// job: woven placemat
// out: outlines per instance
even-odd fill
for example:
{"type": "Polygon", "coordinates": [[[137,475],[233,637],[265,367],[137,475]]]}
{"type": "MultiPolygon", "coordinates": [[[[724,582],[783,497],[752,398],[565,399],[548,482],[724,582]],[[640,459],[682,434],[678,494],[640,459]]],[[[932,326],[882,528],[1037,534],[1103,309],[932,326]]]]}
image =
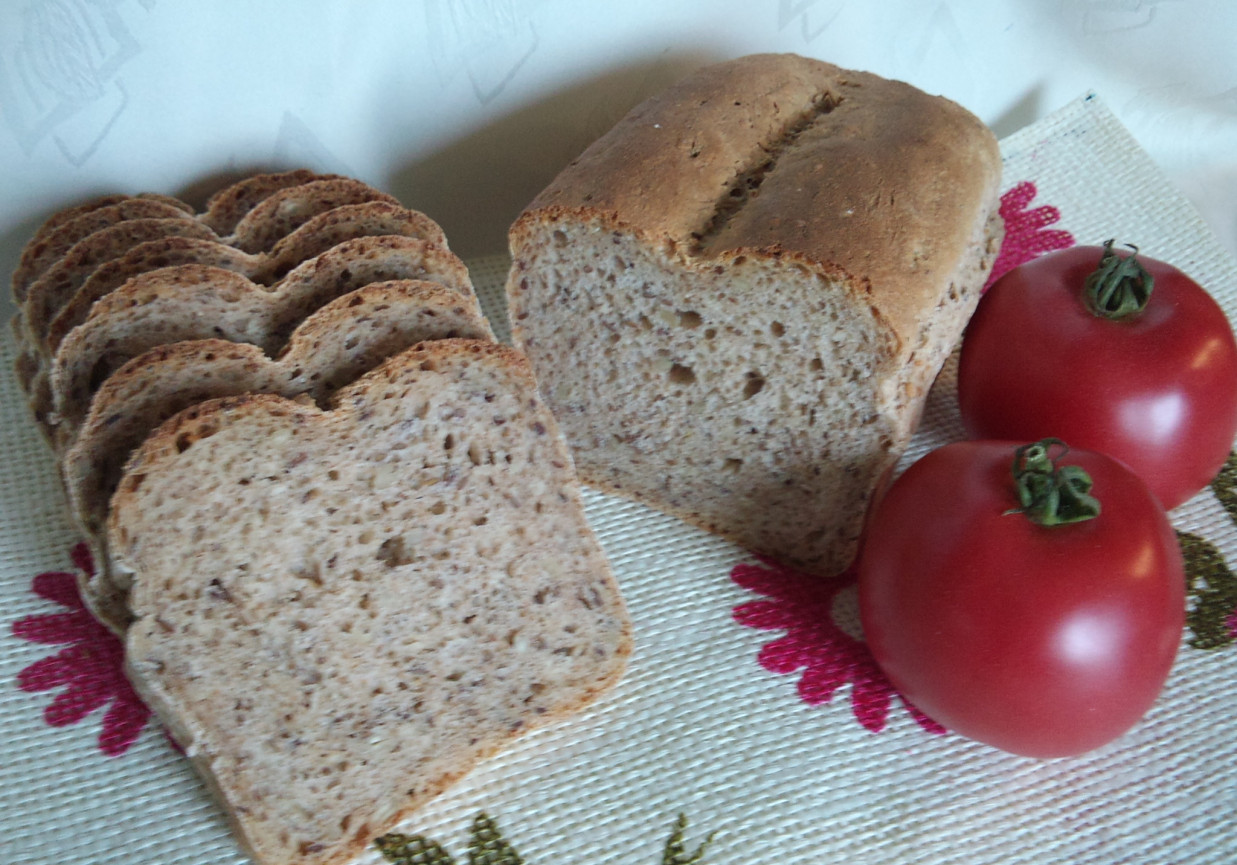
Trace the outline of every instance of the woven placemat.
{"type": "MultiPolygon", "coordinates": [[[[588,514],[618,576],[635,622],[635,652],[625,679],[588,712],[532,734],[481,766],[400,829],[437,852],[416,862],[635,863],[807,863],[1228,863],[1237,860],[1232,816],[1237,806],[1237,659],[1224,599],[1237,605],[1237,583],[1224,562],[1237,562],[1237,502],[1210,489],[1173,514],[1177,527],[1204,539],[1213,557],[1195,557],[1194,601],[1206,595],[1219,614],[1193,618],[1165,693],[1148,717],[1120,741],[1080,758],[1039,762],[1007,755],[938,730],[908,711],[873,666],[856,627],[854,587],[845,580],[809,581],[647,508],[592,492],[585,495],[588,514]]],[[[0,507],[0,861],[8,865],[73,862],[77,865],[238,865],[243,862],[220,814],[189,766],[130,696],[102,633],[74,603],[71,574],[88,563],[73,552],[78,540],[67,520],[51,456],[31,424],[12,376],[0,376],[0,455],[7,469],[0,507]]],[[[1211,289],[1232,319],[1237,320],[1237,265],[1098,98],[1089,95],[1004,141],[1004,209],[1011,233],[1000,267],[1053,247],[1119,238],[1178,265],[1211,289]]],[[[922,428],[903,463],[959,435],[952,360],[933,390],[922,428]]],[[[501,337],[506,335],[502,293],[508,259],[498,256],[468,262],[482,302],[501,337]]],[[[14,345],[7,332],[0,342],[0,364],[11,366],[14,345]]],[[[375,848],[362,861],[389,861],[375,848]]]]}

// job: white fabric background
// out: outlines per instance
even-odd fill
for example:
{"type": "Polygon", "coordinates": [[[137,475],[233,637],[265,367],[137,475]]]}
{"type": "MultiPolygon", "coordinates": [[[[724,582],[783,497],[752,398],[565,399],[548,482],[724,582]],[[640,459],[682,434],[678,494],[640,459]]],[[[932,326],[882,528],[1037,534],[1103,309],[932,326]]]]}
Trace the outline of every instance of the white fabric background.
{"type": "Polygon", "coordinates": [[[199,198],[202,191],[254,168],[302,165],[358,176],[437,218],[464,258],[503,252],[507,224],[556,170],[642,98],[701,63],[757,51],[792,51],[902,79],[965,104],[1004,136],[1093,89],[1199,208],[1231,250],[1237,249],[1237,5],[1227,0],[626,0],[620,4],[579,0],[297,0],[215,0],[4,0],[0,13],[0,272],[9,273],[23,239],[49,212],[92,193],[154,191],[199,198]]]}

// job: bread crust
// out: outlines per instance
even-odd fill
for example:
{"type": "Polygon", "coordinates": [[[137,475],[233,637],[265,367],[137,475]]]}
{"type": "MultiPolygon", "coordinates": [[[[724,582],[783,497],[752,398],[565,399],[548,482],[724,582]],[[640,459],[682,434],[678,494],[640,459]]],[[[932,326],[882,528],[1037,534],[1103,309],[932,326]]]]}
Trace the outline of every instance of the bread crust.
{"type": "Polygon", "coordinates": [[[787,258],[833,278],[843,277],[904,344],[911,342],[924,310],[974,239],[974,213],[994,211],[1001,170],[999,147],[992,132],[964,108],[909,85],[792,54],[760,54],[712,66],[641,104],[564,169],[518,218],[510,234],[514,258],[533,229],[560,220],[593,220],[638,235],[650,245],[672,249],[685,261],[703,267],[713,259],[749,255],[787,258]]]}

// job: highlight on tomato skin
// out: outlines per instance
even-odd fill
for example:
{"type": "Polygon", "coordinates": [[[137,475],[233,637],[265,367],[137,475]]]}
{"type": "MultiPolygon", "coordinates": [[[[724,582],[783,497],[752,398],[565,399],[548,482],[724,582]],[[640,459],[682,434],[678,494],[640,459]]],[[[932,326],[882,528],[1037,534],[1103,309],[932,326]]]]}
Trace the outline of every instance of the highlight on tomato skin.
{"type": "Polygon", "coordinates": [[[1104,452],[1127,464],[1148,483],[1166,509],[1176,508],[1206,487],[1222,467],[1237,438],[1237,339],[1223,310],[1201,285],[1171,264],[1110,246],[1084,246],[1048,253],[1005,274],[985,293],[964,333],[959,363],[958,401],[968,438],[1030,441],[1057,435],[1075,447],[1104,452]],[[1127,297],[1112,287],[1129,278],[1136,289],[1127,297]],[[1092,278],[1103,269],[1110,280],[1092,278]]]}
{"type": "Polygon", "coordinates": [[[947,445],[924,456],[898,478],[872,510],[859,560],[859,605],[865,637],[878,664],[907,700],[956,734],[1023,756],[1044,758],[1080,755],[1114,741],[1140,721],[1156,702],[1171,669],[1183,634],[1185,612],[1184,569],[1181,553],[1165,511],[1143,481],[1111,457],[1055,444],[1048,447],[1052,472],[1074,466],[1066,482],[1097,503],[1096,515],[1044,525],[1034,520],[1012,474],[1018,442],[971,441],[947,445]]]}

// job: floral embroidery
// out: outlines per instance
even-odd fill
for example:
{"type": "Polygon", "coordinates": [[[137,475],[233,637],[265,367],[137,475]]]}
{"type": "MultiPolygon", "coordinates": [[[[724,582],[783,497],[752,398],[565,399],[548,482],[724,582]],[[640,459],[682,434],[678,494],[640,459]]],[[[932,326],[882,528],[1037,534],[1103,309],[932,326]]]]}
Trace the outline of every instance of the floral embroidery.
{"type": "MultiPolygon", "coordinates": [[[[18,676],[18,685],[23,691],[34,692],[65,688],[45,709],[43,715],[49,725],[58,727],[77,723],[96,710],[110,703],[103,717],[98,743],[101,751],[107,756],[118,756],[127,751],[143,729],[151,713],[136,694],[123,671],[123,645],[119,639],[93,618],[80,598],[76,574],[64,572],[46,572],[35,577],[32,584],[34,593],[65,608],[68,612],[30,616],[13,623],[13,635],[28,641],[50,645],[69,644],[66,648],[23,669],[18,676]]],[[[71,553],[75,566],[88,575],[93,573],[93,564],[85,544],[78,544],[71,553]]]]}
{"type": "MultiPolygon", "coordinates": [[[[377,838],[374,843],[385,859],[394,865],[455,865],[455,860],[448,851],[437,842],[424,836],[393,833],[377,838]]],[[[483,812],[474,817],[467,848],[469,865],[524,865],[524,860],[503,836],[492,818],[483,812]]],[[[661,865],[696,865],[703,862],[703,856],[712,839],[712,834],[691,853],[684,846],[684,836],[687,824],[686,816],[680,814],[663,851],[661,865]]]]}
{"type": "Polygon", "coordinates": [[[1228,567],[1220,550],[1211,542],[1195,534],[1179,531],[1177,535],[1185,562],[1188,594],[1193,603],[1187,612],[1186,622],[1191,634],[1188,644],[1197,649],[1216,649],[1232,645],[1237,632],[1237,578],[1228,567]]]}
{"type": "MultiPolygon", "coordinates": [[[[1186,620],[1191,635],[1188,645],[1201,649],[1223,648],[1237,643],[1237,577],[1229,567],[1221,550],[1213,543],[1195,534],[1179,531],[1177,535],[1185,562],[1188,594],[1192,602],[1186,620]]],[[[1210,487],[1230,517],[1237,523],[1237,453],[1232,453],[1210,487]]]]}
{"type": "MultiPolygon", "coordinates": [[[[799,697],[811,706],[829,702],[839,687],[850,682],[852,711],[862,726],[875,733],[885,728],[891,700],[896,695],[922,728],[936,734],[946,731],[898,694],[875,662],[865,643],[838,624],[838,611],[853,594],[858,575],[851,569],[832,579],[800,573],[764,559],[762,565],[739,564],[731,571],[732,580],[744,588],[765,595],[767,600],[747,602],[733,609],[734,619],[743,626],[767,630],[786,630],[786,635],[764,646],[757,657],[761,666],[773,673],[787,674],[804,669],[798,684],[799,697]]],[[[848,616],[857,630],[857,613],[848,616]]]]}
{"type": "Polygon", "coordinates": [[[1001,195],[999,211],[1005,225],[1005,237],[985,288],[1012,269],[1047,252],[1070,247],[1075,244],[1074,236],[1067,231],[1048,227],[1060,221],[1060,211],[1055,207],[1046,205],[1028,209],[1038,192],[1035,184],[1029,181],[1022,181],[1001,195]]]}

